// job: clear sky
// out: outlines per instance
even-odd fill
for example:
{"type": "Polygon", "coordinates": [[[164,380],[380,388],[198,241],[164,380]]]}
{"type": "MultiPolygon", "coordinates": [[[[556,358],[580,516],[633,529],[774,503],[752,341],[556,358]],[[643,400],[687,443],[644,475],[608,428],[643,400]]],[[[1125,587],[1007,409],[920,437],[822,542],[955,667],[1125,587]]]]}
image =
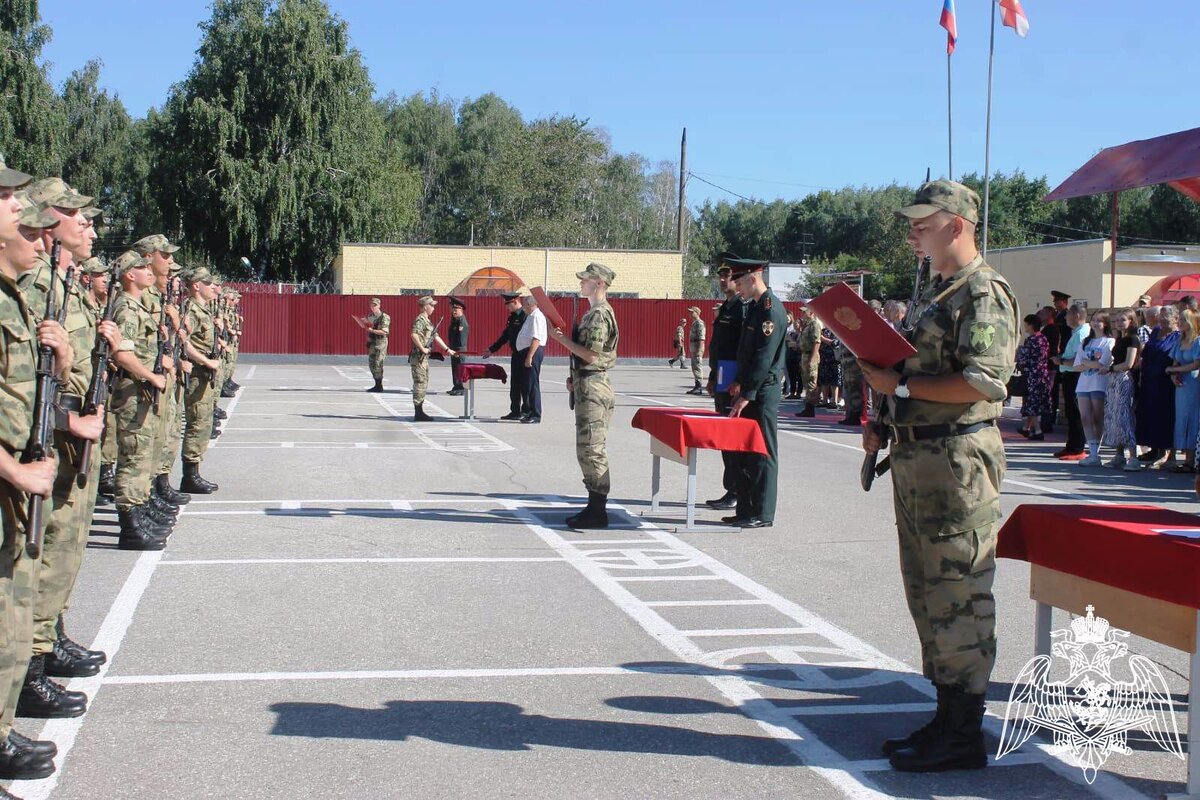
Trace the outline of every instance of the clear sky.
{"type": "MultiPolygon", "coordinates": [[[[938,26],[942,0],[761,0],[747,4],[706,0],[609,0],[603,4],[528,0],[435,2],[403,0],[330,0],[331,9],[349,22],[352,43],[361,51],[379,95],[434,89],[457,100],[494,92],[518,108],[526,118],[573,114],[607,130],[616,151],[641,153],[652,161],[678,158],[680,129],[688,127],[688,169],[734,192],[764,199],[802,197],[817,188],[918,182],[929,165],[936,177],[947,172],[945,32],[938,26]]],[[[1032,28],[1024,41],[997,22],[991,169],[1047,176],[1053,187],[1101,148],[1200,125],[1200,46],[1200,0],[1022,0],[1032,28]]],[[[185,77],[195,58],[200,22],[209,15],[203,0],[116,0],[98,5],[62,0],[41,0],[41,15],[55,33],[45,51],[56,85],[91,57],[103,60],[102,84],[120,96],[135,117],[164,102],[171,84],[185,77]]],[[[983,172],[989,0],[956,0],[959,38],[954,62],[954,173],[983,172]]],[[[732,196],[693,180],[688,188],[690,204],[732,196]]]]}

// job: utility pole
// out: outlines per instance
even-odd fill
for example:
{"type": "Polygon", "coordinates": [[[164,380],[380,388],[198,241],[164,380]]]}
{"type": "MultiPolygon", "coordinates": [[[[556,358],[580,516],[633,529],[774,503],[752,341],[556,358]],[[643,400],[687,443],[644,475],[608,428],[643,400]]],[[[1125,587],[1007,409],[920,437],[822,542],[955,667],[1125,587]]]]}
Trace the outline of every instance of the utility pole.
{"type": "Polygon", "coordinates": [[[686,223],[685,216],[685,192],[687,172],[686,163],[686,150],[687,144],[686,129],[684,127],[681,142],[681,148],[679,178],[677,225],[677,249],[682,253],[685,249],[686,244],[685,237],[685,227],[686,223]]]}

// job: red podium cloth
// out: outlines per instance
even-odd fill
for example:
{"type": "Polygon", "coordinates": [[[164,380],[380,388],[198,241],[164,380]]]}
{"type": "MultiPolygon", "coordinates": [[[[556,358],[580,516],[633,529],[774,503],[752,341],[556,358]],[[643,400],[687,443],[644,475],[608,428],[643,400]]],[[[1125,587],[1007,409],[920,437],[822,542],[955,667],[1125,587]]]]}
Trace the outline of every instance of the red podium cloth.
{"type": "Polygon", "coordinates": [[[752,452],[765,455],[767,451],[760,427],[754,420],[740,417],[732,418],[710,411],[687,408],[656,408],[644,407],[637,411],[632,420],[632,426],[645,431],[683,456],[689,448],[752,452]]]}
{"type": "Polygon", "coordinates": [[[1163,534],[1159,529],[1200,530],[1200,517],[1151,506],[1047,505],[1026,504],[1017,507],[999,532],[997,556],[1021,560],[1153,598],[1200,609],[1200,540],[1190,540],[1163,534]]]}
{"type": "Polygon", "coordinates": [[[502,382],[507,382],[507,374],[504,368],[498,364],[486,363],[462,363],[458,369],[458,378],[460,382],[465,383],[474,379],[496,379],[502,382]]]}

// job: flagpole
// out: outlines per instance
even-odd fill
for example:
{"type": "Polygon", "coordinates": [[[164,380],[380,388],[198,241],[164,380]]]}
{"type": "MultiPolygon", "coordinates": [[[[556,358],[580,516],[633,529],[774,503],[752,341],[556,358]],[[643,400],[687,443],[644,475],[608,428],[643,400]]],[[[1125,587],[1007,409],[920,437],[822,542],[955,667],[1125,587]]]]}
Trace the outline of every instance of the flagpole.
{"type": "Polygon", "coordinates": [[[947,56],[947,110],[948,132],[948,180],[954,180],[953,165],[953,135],[952,112],[952,94],[951,71],[951,55],[948,51],[947,56]]]}
{"type": "Polygon", "coordinates": [[[993,77],[995,30],[996,0],[991,1],[991,24],[989,54],[985,136],[985,170],[983,218],[982,253],[985,260],[988,252],[989,211],[990,195],[990,135],[993,77]]]}

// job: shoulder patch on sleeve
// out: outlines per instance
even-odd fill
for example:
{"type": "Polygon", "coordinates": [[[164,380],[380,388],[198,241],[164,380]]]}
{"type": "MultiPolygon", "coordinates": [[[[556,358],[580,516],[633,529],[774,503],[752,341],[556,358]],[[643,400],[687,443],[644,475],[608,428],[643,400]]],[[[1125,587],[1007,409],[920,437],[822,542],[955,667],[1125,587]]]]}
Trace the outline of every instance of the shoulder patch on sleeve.
{"type": "Polygon", "coordinates": [[[987,352],[992,346],[995,340],[996,332],[994,325],[989,322],[981,321],[976,321],[970,326],[969,333],[969,340],[970,346],[978,355],[987,352]]]}

